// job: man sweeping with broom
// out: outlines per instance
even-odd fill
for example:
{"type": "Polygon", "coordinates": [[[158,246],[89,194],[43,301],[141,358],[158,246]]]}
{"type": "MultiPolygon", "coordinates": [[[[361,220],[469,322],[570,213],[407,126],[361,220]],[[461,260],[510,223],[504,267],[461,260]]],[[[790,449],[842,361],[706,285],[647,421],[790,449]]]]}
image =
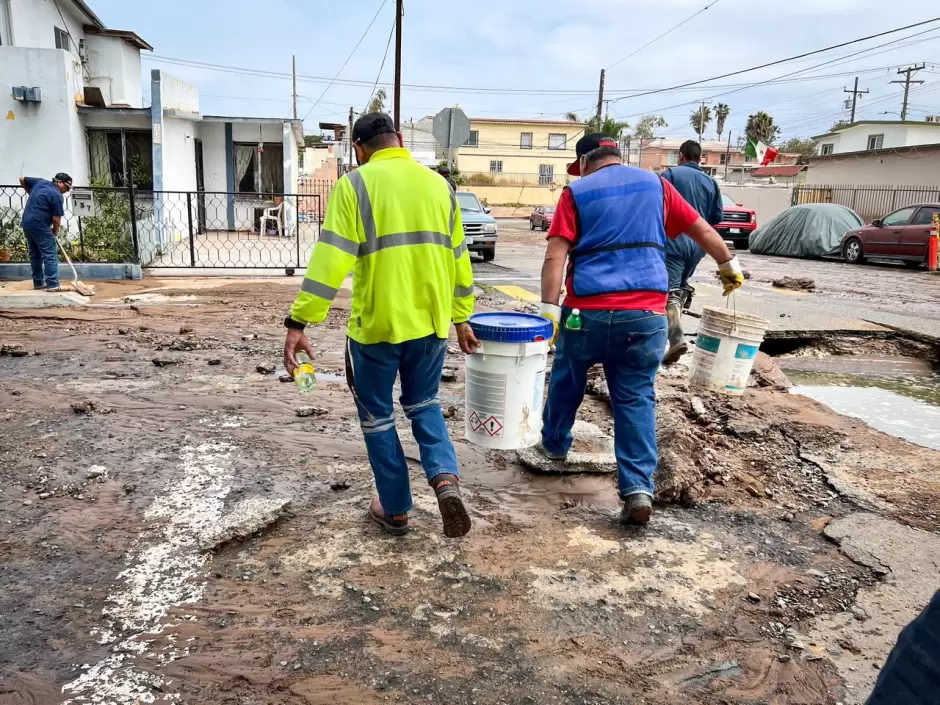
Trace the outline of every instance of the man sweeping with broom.
{"type": "Polygon", "coordinates": [[[25,231],[34,289],[56,292],[61,290],[59,284],[57,250],[57,237],[64,212],[64,195],[72,188],[72,179],[67,173],[57,173],[52,181],[31,177],[20,177],[19,182],[29,196],[22,218],[21,225],[25,231]]]}

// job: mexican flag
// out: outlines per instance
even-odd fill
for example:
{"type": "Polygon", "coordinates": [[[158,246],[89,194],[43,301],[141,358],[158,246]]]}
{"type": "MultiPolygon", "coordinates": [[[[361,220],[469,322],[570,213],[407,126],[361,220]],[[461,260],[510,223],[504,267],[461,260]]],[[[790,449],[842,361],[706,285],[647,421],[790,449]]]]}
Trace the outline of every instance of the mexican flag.
{"type": "Polygon", "coordinates": [[[745,151],[745,155],[759,160],[761,166],[765,166],[772,162],[779,153],[779,150],[760,141],[749,137],[745,151]]]}

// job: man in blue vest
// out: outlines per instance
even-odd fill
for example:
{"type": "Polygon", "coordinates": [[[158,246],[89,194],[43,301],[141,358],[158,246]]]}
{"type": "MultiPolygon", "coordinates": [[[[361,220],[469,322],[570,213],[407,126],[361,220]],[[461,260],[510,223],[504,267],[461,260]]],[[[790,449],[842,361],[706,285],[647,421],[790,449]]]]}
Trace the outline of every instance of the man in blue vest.
{"type": "Polygon", "coordinates": [[[652,513],[653,475],[657,465],[654,382],[667,342],[666,304],[669,285],[664,256],[667,240],[685,233],[717,260],[726,295],[744,283],[739,264],[716,231],[682,198],[671,184],[652,172],[622,165],[617,143],[603,133],[585,135],[576,145],[577,161],[569,166],[568,173],[582,178],[571,183],[561,194],[549,233],[541,280],[542,314],[556,324],[557,344],[543,420],[542,441],[538,449],[549,459],[565,459],[573,440],[571,430],[584,395],[589,368],[602,363],[610,391],[615,424],[615,442],[620,496],[624,503],[621,519],[623,523],[648,523],[652,513]],[[573,309],[580,309],[581,328],[568,328],[566,324],[573,309]],[[558,302],[568,260],[564,309],[558,302]]]}
{"type": "MultiPolygon", "coordinates": [[[[668,240],[666,244],[666,266],[669,278],[669,295],[667,306],[669,348],[663,360],[663,365],[670,365],[676,362],[688,349],[681,326],[681,312],[695,290],[689,287],[688,282],[705,253],[692,239],[681,234],[678,238],[668,240]]],[[[671,183],[683,198],[712,226],[719,224],[723,217],[722,197],[717,182],[699,168],[702,152],[700,144],[690,139],[680,146],[678,167],[667,169],[663,174],[663,178],[671,183]]]]}

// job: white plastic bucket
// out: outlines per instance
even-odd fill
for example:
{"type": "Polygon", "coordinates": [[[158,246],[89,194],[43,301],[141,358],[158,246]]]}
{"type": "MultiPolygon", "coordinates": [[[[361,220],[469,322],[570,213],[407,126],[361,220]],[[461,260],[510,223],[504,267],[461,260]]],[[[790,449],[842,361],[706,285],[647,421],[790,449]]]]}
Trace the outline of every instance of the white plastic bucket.
{"type": "Polygon", "coordinates": [[[742,395],[769,322],[764,319],[726,309],[705,307],[699,325],[695,349],[691,365],[690,381],[693,386],[719,391],[734,395],[742,395]]]}

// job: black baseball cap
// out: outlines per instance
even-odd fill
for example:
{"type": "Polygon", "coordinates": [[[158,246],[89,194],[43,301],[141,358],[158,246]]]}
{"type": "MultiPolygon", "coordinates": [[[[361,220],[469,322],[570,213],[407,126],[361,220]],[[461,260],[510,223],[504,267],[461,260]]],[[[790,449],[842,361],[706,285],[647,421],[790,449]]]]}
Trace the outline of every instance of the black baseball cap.
{"type": "Polygon", "coordinates": [[[53,182],[60,182],[65,183],[71,186],[72,182],[72,178],[68,174],[63,172],[58,172],[53,178],[53,182]]]}
{"type": "Polygon", "coordinates": [[[383,113],[370,113],[361,116],[354,124],[352,134],[353,143],[365,143],[377,136],[383,134],[397,134],[392,118],[388,115],[383,113]]]}
{"type": "Polygon", "coordinates": [[[567,167],[567,174],[574,176],[580,176],[580,170],[579,159],[583,156],[601,147],[610,147],[619,148],[618,143],[612,138],[604,133],[593,133],[584,135],[576,144],[576,153],[577,159],[567,167]]]}

